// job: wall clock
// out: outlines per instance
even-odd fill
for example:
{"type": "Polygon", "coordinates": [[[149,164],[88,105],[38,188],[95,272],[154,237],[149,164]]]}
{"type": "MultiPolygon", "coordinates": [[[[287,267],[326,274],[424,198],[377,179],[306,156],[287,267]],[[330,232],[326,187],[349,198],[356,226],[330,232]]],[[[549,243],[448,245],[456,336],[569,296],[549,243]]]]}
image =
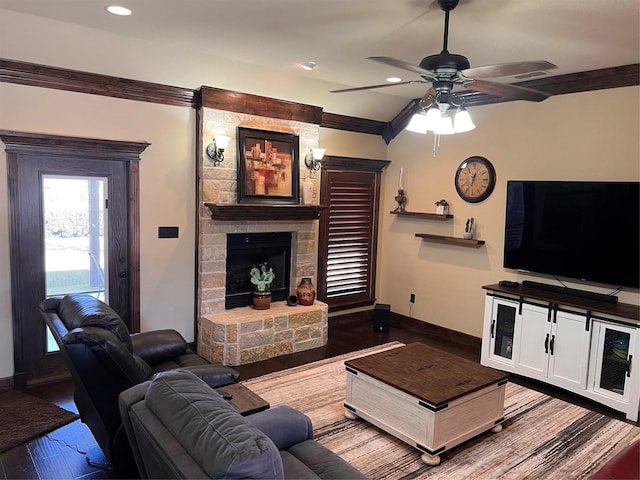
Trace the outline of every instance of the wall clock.
{"type": "Polygon", "coordinates": [[[456,190],[460,197],[464,200],[470,203],[477,203],[482,201],[489,197],[495,187],[496,179],[496,173],[494,167],[488,159],[480,156],[472,156],[463,161],[456,170],[454,182],[456,190]]]}

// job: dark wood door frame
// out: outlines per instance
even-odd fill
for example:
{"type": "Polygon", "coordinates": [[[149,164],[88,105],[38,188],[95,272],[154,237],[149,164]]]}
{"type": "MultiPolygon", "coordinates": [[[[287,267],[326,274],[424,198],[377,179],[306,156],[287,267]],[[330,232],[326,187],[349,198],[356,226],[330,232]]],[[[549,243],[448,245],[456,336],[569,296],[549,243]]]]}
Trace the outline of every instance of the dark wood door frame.
{"type": "MultiPolygon", "coordinates": [[[[0,131],[0,138],[4,143],[7,156],[7,166],[10,208],[16,196],[18,163],[30,159],[47,159],[54,162],[100,160],[114,162],[124,162],[126,174],[126,197],[124,201],[127,205],[127,247],[126,263],[119,272],[121,276],[128,276],[127,284],[129,300],[128,312],[122,312],[132,333],[140,330],[140,303],[139,292],[140,288],[139,203],[139,166],[140,154],[148,147],[149,143],[127,142],[58,136],[20,132],[0,131]]],[[[21,285],[24,274],[20,260],[21,256],[19,235],[20,210],[18,204],[9,209],[10,265],[12,290],[11,295],[13,327],[14,359],[14,375],[13,380],[15,388],[26,388],[28,381],[26,370],[28,366],[28,355],[23,346],[28,335],[33,333],[24,330],[25,318],[28,314],[22,306],[34,299],[23,298],[23,293],[16,286],[21,285]]]]}

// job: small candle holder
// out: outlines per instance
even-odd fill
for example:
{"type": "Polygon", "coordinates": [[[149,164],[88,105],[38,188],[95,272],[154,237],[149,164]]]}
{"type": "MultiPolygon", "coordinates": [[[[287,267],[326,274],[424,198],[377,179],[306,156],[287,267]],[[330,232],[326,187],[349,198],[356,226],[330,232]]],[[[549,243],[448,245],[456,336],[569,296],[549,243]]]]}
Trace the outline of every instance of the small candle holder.
{"type": "Polygon", "coordinates": [[[407,201],[407,197],[406,197],[403,189],[399,189],[397,194],[394,198],[395,200],[398,204],[396,208],[393,212],[396,213],[401,212],[405,212],[405,208],[404,205],[405,205],[407,201]]]}

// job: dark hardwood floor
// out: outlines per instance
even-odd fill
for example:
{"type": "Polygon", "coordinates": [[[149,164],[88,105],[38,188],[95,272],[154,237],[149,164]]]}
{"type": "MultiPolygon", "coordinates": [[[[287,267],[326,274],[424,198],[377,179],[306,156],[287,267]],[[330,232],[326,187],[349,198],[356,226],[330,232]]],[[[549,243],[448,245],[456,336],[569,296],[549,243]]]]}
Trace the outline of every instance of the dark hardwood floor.
{"type": "MultiPolygon", "coordinates": [[[[340,315],[330,319],[329,338],[327,345],[321,348],[279,357],[238,367],[242,379],[247,379],[349,352],[392,341],[405,343],[420,342],[451,352],[473,361],[480,362],[479,342],[469,342],[457,343],[438,329],[423,328],[420,322],[410,321],[404,317],[392,314],[391,329],[386,333],[373,331],[370,312],[340,315]]],[[[62,479],[83,478],[88,479],[111,478],[110,472],[104,465],[105,459],[87,427],[78,420],[48,434],[0,454],[0,465],[3,479],[62,479]]],[[[624,415],[563,391],[526,379],[512,376],[511,381],[624,421],[624,415]]],[[[70,380],[29,389],[28,393],[52,402],[68,410],[77,412],[73,399],[73,386],[70,380]]],[[[28,412],[25,412],[25,421],[28,421],[28,412]]]]}

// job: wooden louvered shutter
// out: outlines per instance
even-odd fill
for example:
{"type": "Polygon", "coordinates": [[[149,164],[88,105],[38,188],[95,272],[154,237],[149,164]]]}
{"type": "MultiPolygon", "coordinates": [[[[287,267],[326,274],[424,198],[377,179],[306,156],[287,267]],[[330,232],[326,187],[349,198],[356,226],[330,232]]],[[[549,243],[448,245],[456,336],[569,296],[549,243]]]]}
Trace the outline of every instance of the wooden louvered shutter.
{"type": "Polygon", "coordinates": [[[375,301],[375,271],[380,171],[348,171],[328,169],[323,169],[322,176],[321,203],[328,207],[324,212],[320,222],[319,237],[318,298],[327,303],[332,310],[371,304],[375,301]]]}

